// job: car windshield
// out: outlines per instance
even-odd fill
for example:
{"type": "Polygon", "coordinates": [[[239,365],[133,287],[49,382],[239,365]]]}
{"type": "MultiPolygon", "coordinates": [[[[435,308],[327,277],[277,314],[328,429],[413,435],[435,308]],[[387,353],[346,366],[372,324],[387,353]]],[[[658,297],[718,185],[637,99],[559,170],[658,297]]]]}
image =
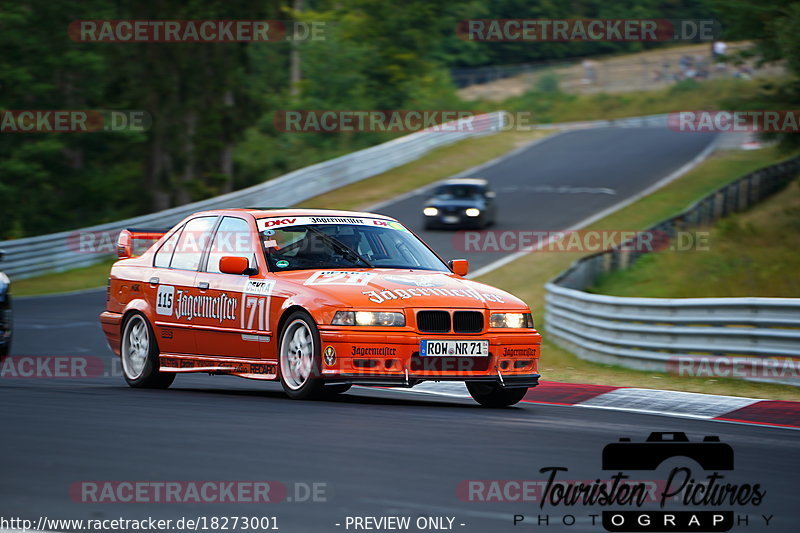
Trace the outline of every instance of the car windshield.
{"type": "Polygon", "coordinates": [[[378,225],[356,224],[301,224],[267,228],[261,231],[268,262],[272,271],[338,268],[391,268],[448,271],[447,267],[430,249],[399,223],[374,219],[359,219],[378,225]]]}
{"type": "Polygon", "coordinates": [[[472,199],[480,197],[483,195],[483,188],[479,186],[475,185],[458,184],[458,185],[453,184],[451,185],[442,185],[436,188],[433,195],[441,199],[472,199]]]}

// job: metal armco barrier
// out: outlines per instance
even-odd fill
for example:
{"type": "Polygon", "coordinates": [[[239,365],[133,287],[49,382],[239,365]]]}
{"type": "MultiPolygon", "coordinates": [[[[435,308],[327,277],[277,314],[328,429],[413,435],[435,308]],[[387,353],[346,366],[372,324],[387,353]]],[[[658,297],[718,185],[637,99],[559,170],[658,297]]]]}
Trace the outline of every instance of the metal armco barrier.
{"type": "MultiPolygon", "coordinates": [[[[623,245],[582,258],[546,285],[545,321],[548,337],[584,359],[643,370],[666,371],[679,375],[709,377],[730,377],[800,386],[800,298],[685,298],[681,299],[616,297],[583,292],[603,274],[628,267],[647,251],[633,250],[623,245]]],[[[783,188],[800,173],[800,156],[753,172],[708,195],[677,215],[650,227],[649,231],[673,238],[681,231],[709,224],[732,213],[744,210],[783,188]]]]}
{"type": "Polygon", "coordinates": [[[0,248],[7,253],[0,268],[14,280],[96,264],[112,256],[108,253],[98,253],[83,248],[82,236],[91,239],[105,238],[104,250],[110,252],[109,241],[115,242],[118,231],[130,227],[170,227],[189,215],[201,210],[258,206],[291,206],[315,196],[376,175],[414,160],[436,148],[468,138],[498,132],[507,121],[504,111],[473,117],[471,130],[465,127],[420,131],[365,149],[294,171],[251,187],[208,199],[180,206],[156,213],[64,232],[0,242],[0,248]]]}

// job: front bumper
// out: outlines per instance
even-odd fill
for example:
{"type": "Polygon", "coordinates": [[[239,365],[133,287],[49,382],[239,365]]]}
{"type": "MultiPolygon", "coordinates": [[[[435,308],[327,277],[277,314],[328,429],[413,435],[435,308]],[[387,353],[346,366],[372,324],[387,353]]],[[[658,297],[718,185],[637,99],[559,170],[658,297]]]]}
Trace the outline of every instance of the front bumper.
{"type": "Polygon", "coordinates": [[[333,328],[322,326],[320,330],[322,357],[322,375],[327,383],[348,383],[364,385],[397,386],[412,386],[424,381],[485,381],[496,382],[506,387],[532,387],[537,385],[539,377],[538,368],[541,338],[537,332],[465,334],[423,334],[407,331],[398,333],[359,331],[352,328],[333,328]],[[419,349],[421,339],[438,339],[489,340],[489,355],[477,357],[453,356],[420,356],[419,349]]]}
{"type": "Polygon", "coordinates": [[[444,214],[440,214],[432,216],[423,215],[426,227],[435,228],[451,229],[466,228],[480,228],[484,221],[484,217],[483,213],[477,217],[469,217],[461,211],[460,213],[444,214]]]}
{"type": "Polygon", "coordinates": [[[505,388],[531,388],[537,386],[540,375],[536,374],[521,376],[473,376],[450,376],[434,378],[429,376],[418,376],[410,375],[407,380],[403,377],[350,375],[343,374],[338,376],[325,379],[326,385],[349,384],[355,384],[363,386],[402,387],[412,387],[424,381],[470,381],[498,383],[505,388]]]}

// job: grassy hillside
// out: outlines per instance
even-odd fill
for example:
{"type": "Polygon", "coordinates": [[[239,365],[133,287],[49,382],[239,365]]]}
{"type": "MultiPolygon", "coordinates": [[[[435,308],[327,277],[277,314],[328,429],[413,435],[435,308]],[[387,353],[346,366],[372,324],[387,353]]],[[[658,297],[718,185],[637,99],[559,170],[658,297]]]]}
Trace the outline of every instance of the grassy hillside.
{"type": "Polygon", "coordinates": [[[800,182],[794,182],[785,190],[748,211],[724,219],[708,230],[708,250],[668,251],[646,255],[630,268],[603,276],[593,288],[593,292],[621,296],[665,297],[737,297],[752,296],[775,297],[800,297],[800,191],[800,182]]]}

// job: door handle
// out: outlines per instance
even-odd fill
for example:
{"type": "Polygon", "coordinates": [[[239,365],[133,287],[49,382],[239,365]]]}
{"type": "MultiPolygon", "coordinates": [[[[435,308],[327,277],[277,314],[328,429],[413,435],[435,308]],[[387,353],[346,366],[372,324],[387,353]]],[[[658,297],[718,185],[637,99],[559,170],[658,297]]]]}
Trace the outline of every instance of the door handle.
{"type": "Polygon", "coordinates": [[[209,283],[207,282],[201,282],[197,285],[200,290],[207,290],[209,287],[209,283]]]}
{"type": "Polygon", "coordinates": [[[160,279],[157,277],[151,277],[149,281],[150,286],[154,287],[160,284],[160,279]]]}

